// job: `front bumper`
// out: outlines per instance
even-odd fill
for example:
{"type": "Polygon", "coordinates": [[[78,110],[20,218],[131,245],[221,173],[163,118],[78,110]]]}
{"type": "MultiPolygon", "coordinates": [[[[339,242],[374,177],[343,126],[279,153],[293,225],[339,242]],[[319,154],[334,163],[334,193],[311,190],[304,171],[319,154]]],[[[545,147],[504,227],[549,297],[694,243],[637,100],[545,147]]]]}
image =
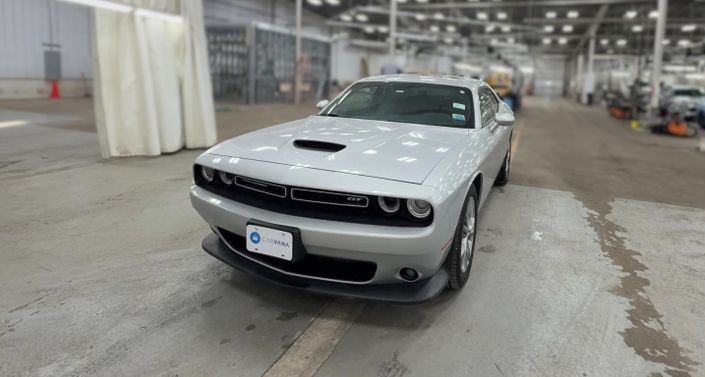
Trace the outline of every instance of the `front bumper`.
{"type": "Polygon", "coordinates": [[[411,283],[377,284],[351,284],[313,279],[282,273],[246,258],[233,251],[214,233],[203,239],[202,246],[205,251],[225,263],[243,272],[258,276],[280,285],[301,289],[314,293],[384,301],[396,303],[419,303],[427,301],[439,295],[447,285],[449,277],[446,268],[441,268],[433,275],[424,279],[411,283]]]}

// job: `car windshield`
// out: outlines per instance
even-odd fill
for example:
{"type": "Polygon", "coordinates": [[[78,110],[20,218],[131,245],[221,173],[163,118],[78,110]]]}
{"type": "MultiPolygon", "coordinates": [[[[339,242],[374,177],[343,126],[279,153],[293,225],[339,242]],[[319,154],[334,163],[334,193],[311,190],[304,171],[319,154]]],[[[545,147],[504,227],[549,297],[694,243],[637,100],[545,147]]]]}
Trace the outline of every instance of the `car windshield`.
{"type": "Polygon", "coordinates": [[[318,115],[325,116],[396,122],[460,128],[468,128],[473,126],[472,100],[469,89],[460,87],[420,83],[380,82],[364,82],[353,85],[322,110],[318,115]]]}
{"type": "Polygon", "coordinates": [[[694,88],[692,89],[680,89],[674,90],[674,96],[678,96],[697,97],[701,97],[705,96],[705,92],[703,90],[694,88]]]}

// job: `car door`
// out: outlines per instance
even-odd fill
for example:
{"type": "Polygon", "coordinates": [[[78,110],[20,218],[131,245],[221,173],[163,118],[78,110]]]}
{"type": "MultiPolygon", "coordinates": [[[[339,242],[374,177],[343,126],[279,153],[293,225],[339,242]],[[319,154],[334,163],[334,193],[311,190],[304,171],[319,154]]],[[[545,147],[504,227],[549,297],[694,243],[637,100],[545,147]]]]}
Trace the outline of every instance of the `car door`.
{"type": "MultiPolygon", "coordinates": [[[[486,188],[490,188],[495,180],[503,161],[506,150],[501,147],[503,136],[504,127],[500,127],[495,120],[495,116],[499,106],[499,101],[489,88],[483,86],[478,92],[480,103],[482,127],[487,136],[489,151],[485,162],[483,172],[486,178],[485,183],[490,185],[486,188]]],[[[483,190],[483,192],[489,192],[489,190],[483,190]]]]}

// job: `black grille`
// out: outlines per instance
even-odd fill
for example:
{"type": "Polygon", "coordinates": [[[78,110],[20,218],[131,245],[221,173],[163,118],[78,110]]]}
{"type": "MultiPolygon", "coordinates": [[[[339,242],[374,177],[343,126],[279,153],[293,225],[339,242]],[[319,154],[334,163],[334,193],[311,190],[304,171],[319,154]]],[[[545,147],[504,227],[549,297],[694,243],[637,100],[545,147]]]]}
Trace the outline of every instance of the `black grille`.
{"type": "Polygon", "coordinates": [[[254,179],[247,177],[234,176],[234,185],[227,185],[220,180],[217,173],[212,183],[204,180],[200,173],[200,165],[194,165],[194,180],[197,185],[217,195],[251,206],[274,212],[309,218],[376,225],[407,227],[422,227],[429,226],[433,220],[433,212],[427,219],[419,220],[410,215],[406,209],[406,203],[402,199],[401,208],[397,214],[389,215],[382,211],[378,204],[378,196],[351,193],[335,192],[283,185],[254,179]]]}
{"type": "Polygon", "coordinates": [[[264,264],[286,272],[307,276],[353,282],[366,282],[372,279],[376,271],[376,264],[372,262],[359,261],[328,257],[309,254],[303,259],[297,262],[293,262],[269,256],[249,252],[246,248],[246,242],[244,237],[233,233],[219,227],[219,232],[230,247],[243,254],[264,264]]]}
{"type": "Polygon", "coordinates": [[[357,207],[364,208],[369,206],[369,198],[365,196],[356,195],[315,190],[298,188],[293,188],[291,191],[291,197],[293,200],[341,206],[357,207]]]}
{"type": "Polygon", "coordinates": [[[238,176],[233,179],[235,184],[244,188],[271,195],[283,198],[286,197],[286,190],[285,186],[275,184],[258,180],[238,176]]]}

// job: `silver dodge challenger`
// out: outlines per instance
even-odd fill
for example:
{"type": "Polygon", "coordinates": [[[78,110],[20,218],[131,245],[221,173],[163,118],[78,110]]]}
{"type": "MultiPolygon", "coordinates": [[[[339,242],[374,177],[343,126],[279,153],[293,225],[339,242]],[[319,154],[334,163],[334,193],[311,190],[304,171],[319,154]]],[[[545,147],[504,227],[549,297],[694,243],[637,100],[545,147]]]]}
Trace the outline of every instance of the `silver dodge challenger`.
{"type": "Polygon", "coordinates": [[[423,302],[436,296],[445,288],[460,289],[468,280],[474,253],[478,213],[494,185],[506,185],[510,171],[513,112],[484,81],[451,76],[389,75],[365,78],[348,87],[333,100],[319,102],[319,114],[249,133],[220,143],[198,157],[193,167],[194,183],[190,190],[191,204],[214,232],[201,243],[206,252],[235,268],[281,284],[315,292],[403,303],[423,302]]]}

